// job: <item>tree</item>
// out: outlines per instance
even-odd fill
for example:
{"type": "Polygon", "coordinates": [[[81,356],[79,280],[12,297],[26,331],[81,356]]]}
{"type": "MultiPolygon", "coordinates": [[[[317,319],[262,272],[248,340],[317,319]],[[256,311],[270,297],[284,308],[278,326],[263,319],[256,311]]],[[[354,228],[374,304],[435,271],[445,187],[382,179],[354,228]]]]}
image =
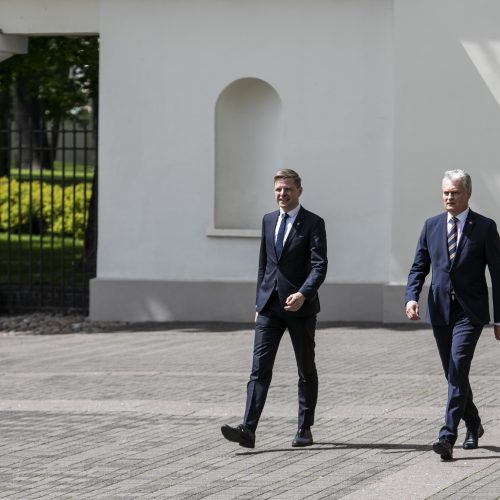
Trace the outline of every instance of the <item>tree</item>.
{"type": "MultiPolygon", "coordinates": [[[[57,146],[58,132],[62,121],[69,118],[78,117],[89,101],[97,99],[98,89],[98,37],[35,37],[30,39],[28,53],[24,55],[16,55],[0,64],[0,72],[6,79],[5,87],[0,83],[0,90],[10,86],[10,99],[4,102],[0,101],[0,115],[5,116],[13,114],[17,124],[22,131],[21,137],[22,145],[33,152],[33,158],[24,157],[26,163],[48,169],[52,168],[57,146]]],[[[97,119],[95,111],[93,119],[97,119]]]]}
{"type": "Polygon", "coordinates": [[[10,136],[9,127],[12,104],[12,94],[11,96],[13,78],[12,63],[10,59],[8,59],[0,64],[0,177],[8,176],[10,167],[9,163],[10,155],[9,148],[10,136]]]}
{"type": "MultiPolygon", "coordinates": [[[[24,154],[23,163],[47,169],[52,169],[57,148],[58,136],[61,123],[67,118],[82,118],[85,114],[84,110],[90,103],[92,110],[91,117],[94,134],[94,143],[97,144],[98,105],[99,45],[98,37],[32,37],[29,42],[28,54],[24,55],[16,55],[0,64],[0,175],[8,175],[10,156],[8,148],[8,134],[2,134],[1,130],[8,130],[11,116],[15,120],[21,131],[22,148],[33,153],[31,159],[24,154]]],[[[92,195],[89,207],[88,223],[85,235],[85,252],[84,259],[86,267],[90,271],[95,269],[97,238],[97,164],[92,185],[92,195]]]]}

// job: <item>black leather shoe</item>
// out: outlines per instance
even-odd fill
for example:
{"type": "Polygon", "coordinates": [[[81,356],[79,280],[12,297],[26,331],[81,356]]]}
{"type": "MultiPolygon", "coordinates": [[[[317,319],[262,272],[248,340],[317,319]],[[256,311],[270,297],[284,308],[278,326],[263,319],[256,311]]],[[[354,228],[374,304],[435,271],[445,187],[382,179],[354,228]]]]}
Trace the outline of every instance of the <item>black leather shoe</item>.
{"type": "Polygon", "coordinates": [[[311,446],[313,443],[313,439],[312,434],[310,428],[300,428],[297,432],[292,442],[292,447],[302,447],[311,446]]]}
{"type": "Polygon", "coordinates": [[[434,442],[432,446],[434,452],[440,455],[442,460],[452,460],[453,456],[453,446],[450,441],[444,438],[439,438],[438,441],[434,442]]]}
{"type": "Polygon", "coordinates": [[[467,429],[466,437],[463,443],[463,449],[469,450],[470,449],[474,449],[478,448],[478,442],[479,438],[483,436],[484,432],[484,429],[481,423],[480,423],[476,430],[471,430],[467,429]]]}
{"type": "Polygon", "coordinates": [[[255,435],[245,424],[241,424],[236,427],[232,427],[228,425],[224,425],[221,427],[221,431],[224,437],[229,441],[238,443],[240,446],[248,448],[255,448],[255,435]]]}

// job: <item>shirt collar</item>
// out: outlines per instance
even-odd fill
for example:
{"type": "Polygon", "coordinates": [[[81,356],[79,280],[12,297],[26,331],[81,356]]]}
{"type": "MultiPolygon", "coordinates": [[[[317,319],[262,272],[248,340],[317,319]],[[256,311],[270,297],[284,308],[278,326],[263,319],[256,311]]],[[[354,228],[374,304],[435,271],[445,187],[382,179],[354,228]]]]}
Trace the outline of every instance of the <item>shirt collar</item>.
{"type": "MultiPolygon", "coordinates": [[[[469,213],[470,209],[468,206],[468,208],[459,214],[454,217],[458,218],[461,223],[464,223],[469,213]]],[[[447,218],[448,224],[450,221],[453,216],[449,213],[447,214],[447,218]]]]}
{"type": "MultiPolygon", "coordinates": [[[[287,213],[290,219],[291,218],[295,218],[297,215],[301,207],[300,203],[298,206],[288,212],[287,213]]],[[[280,217],[284,212],[280,207],[280,217]]]]}

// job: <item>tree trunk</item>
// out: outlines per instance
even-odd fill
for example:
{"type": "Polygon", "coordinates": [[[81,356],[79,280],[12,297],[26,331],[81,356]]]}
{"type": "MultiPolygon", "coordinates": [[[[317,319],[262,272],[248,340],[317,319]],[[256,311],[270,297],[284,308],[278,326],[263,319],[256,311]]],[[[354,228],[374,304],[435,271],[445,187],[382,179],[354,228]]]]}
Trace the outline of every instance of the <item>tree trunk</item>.
{"type": "Polygon", "coordinates": [[[51,163],[52,167],[57,155],[59,135],[59,129],[61,125],[61,120],[57,119],[58,120],[54,120],[51,129],[51,138],[50,142],[51,150],[51,163]]]}
{"type": "Polygon", "coordinates": [[[41,168],[52,169],[53,165],[43,114],[42,105],[38,99],[30,95],[27,84],[21,75],[17,75],[15,89],[16,118],[18,127],[20,131],[19,142],[14,145],[18,152],[17,163],[20,168],[41,168]]]}
{"type": "Polygon", "coordinates": [[[41,165],[43,169],[51,170],[53,167],[57,152],[58,141],[60,122],[60,120],[54,120],[50,127],[46,126],[44,127],[43,138],[45,142],[46,146],[44,146],[41,152],[41,165]],[[50,144],[48,141],[47,136],[50,135],[50,144]]]}
{"type": "Polygon", "coordinates": [[[11,102],[10,89],[1,87],[0,90],[0,177],[9,176],[10,172],[10,152],[9,148],[10,136],[10,108],[11,102]]]}

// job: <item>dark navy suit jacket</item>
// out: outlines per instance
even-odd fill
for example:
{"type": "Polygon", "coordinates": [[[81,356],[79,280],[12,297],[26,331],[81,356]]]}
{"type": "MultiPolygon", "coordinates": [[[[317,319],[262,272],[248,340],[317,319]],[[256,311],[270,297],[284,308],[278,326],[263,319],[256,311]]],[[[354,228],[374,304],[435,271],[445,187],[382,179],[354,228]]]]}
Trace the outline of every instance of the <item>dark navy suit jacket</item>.
{"type": "Polygon", "coordinates": [[[314,315],[321,310],[317,293],[326,276],[327,268],[327,247],[325,225],[322,218],[301,207],[287,238],[280,258],[278,259],[275,249],[275,231],[280,211],[276,211],[263,216],[256,299],[256,309],[259,313],[264,308],[276,286],[281,304],[284,306],[287,296],[300,291],[306,299],[302,307],[297,311],[288,313],[298,316],[307,316],[314,315]]]}
{"type": "Polygon", "coordinates": [[[414,261],[409,274],[405,297],[405,303],[411,300],[418,301],[425,278],[432,265],[432,277],[428,299],[427,319],[432,325],[441,326],[449,324],[450,306],[450,290],[453,289],[460,304],[471,322],[478,325],[486,324],[490,321],[489,309],[488,290],[484,268],[488,265],[492,283],[494,316],[494,323],[500,323],[500,240],[495,222],[470,210],[465,222],[455,258],[450,268],[447,245],[447,212],[428,219],[425,223],[418,242],[414,261]]]}

